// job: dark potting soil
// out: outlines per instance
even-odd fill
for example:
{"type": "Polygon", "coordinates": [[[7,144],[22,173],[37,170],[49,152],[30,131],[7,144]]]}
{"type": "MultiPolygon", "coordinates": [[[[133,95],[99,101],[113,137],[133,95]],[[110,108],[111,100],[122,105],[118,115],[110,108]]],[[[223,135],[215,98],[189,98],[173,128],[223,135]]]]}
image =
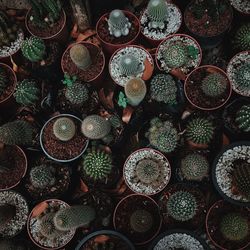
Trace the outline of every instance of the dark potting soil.
{"type": "Polygon", "coordinates": [[[4,189],[9,188],[14,185],[18,183],[20,181],[24,174],[26,169],[26,160],[23,154],[18,147],[14,146],[6,146],[0,151],[1,159],[1,160],[6,161],[10,168],[10,170],[3,172],[0,171],[0,181],[1,179],[0,185],[0,189],[4,189]]]}
{"type": "Polygon", "coordinates": [[[100,21],[98,27],[97,25],[97,30],[98,34],[102,40],[108,43],[113,44],[124,44],[129,42],[135,38],[139,31],[139,28],[140,26],[137,20],[134,16],[130,15],[126,15],[128,18],[131,24],[131,27],[127,36],[122,36],[118,38],[115,37],[110,35],[109,32],[107,19],[108,19],[109,14],[106,14],[100,21]]]}
{"type": "Polygon", "coordinates": [[[11,71],[7,68],[6,67],[2,67],[3,71],[4,70],[8,77],[8,80],[7,87],[2,94],[1,96],[0,94],[0,103],[6,99],[11,95],[13,94],[16,82],[15,84],[15,77],[12,72],[13,71],[11,71]]]}
{"type": "Polygon", "coordinates": [[[73,62],[70,57],[70,48],[67,49],[64,54],[62,60],[62,65],[63,71],[68,73],[70,75],[77,76],[78,79],[86,82],[90,82],[91,81],[99,75],[103,69],[104,60],[103,53],[100,48],[99,48],[92,44],[87,43],[83,43],[89,51],[90,52],[90,56],[92,59],[92,63],[89,68],[88,67],[85,71],[77,67],[73,62]]]}

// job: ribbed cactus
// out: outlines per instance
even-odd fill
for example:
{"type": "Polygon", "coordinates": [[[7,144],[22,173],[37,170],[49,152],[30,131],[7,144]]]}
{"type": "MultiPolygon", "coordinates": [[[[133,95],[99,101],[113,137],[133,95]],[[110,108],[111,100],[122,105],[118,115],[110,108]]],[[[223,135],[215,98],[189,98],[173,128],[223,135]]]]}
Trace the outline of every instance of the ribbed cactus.
{"type": "Polygon", "coordinates": [[[56,138],[60,140],[61,141],[68,141],[72,139],[75,135],[76,131],[76,126],[73,120],[69,118],[65,117],[61,117],[63,118],[57,118],[53,125],[53,132],[56,138]]]}
{"type": "Polygon", "coordinates": [[[54,167],[45,165],[40,165],[32,168],[30,172],[30,181],[33,187],[34,186],[36,188],[43,189],[47,187],[49,187],[55,184],[56,180],[54,167]]]}
{"type": "Polygon", "coordinates": [[[209,164],[207,159],[203,156],[197,153],[191,153],[187,155],[181,160],[181,162],[180,169],[182,174],[185,179],[190,180],[196,181],[200,181],[205,177],[208,175],[209,168],[209,164]]]}
{"type": "Polygon", "coordinates": [[[227,78],[219,73],[211,73],[203,79],[201,85],[201,89],[204,94],[209,97],[215,98],[219,97],[226,91],[227,85],[227,78]]]}
{"type": "Polygon", "coordinates": [[[165,0],[150,0],[147,6],[147,15],[150,21],[148,25],[150,29],[153,28],[155,28],[164,29],[165,25],[166,20],[167,22],[168,16],[168,10],[167,5],[165,0]]]}
{"type": "Polygon", "coordinates": [[[176,99],[177,95],[177,89],[176,84],[172,76],[171,75],[161,74],[156,74],[152,79],[150,83],[150,95],[152,99],[157,101],[159,102],[163,102],[170,105],[175,104],[177,103],[176,99]]]}
{"type": "Polygon", "coordinates": [[[145,233],[151,229],[153,225],[153,221],[154,221],[153,217],[151,213],[144,209],[138,209],[133,212],[130,218],[130,223],[131,229],[138,233],[145,233]]]}
{"type": "Polygon", "coordinates": [[[109,118],[109,120],[111,124],[112,127],[117,128],[122,127],[123,125],[121,120],[119,116],[115,115],[111,115],[109,118]]]}
{"type": "Polygon", "coordinates": [[[113,166],[112,163],[112,156],[109,154],[105,152],[95,148],[93,148],[88,151],[86,155],[83,156],[83,158],[80,169],[82,176],[87,176],[95,180],[101,180],[106,179],[111,172],[113,166]]]}
{"type": "Polygon", "coordinates": [[[95,209],[91,207],[86,205],[76,205],[74,206],[73,206],[61,209],[56,213],[53,219],[55,227],[59,230],[62,231],[66,231],[78,228],[83,226],[85,227],[89,225],[95,218],[95,213],[96,215],[95,209]]]}
{"type": "Polygon", "coordinates": [[[14,95],[16,102],[25,106],[33,106],[36,104],[40,97],[40,89],[37,85],[36,81],[34,80],[26,79],[18,83],[18,84],[14,93],[14,95]]]}
{"type": "Polygon", "coordinates": [[[88,116],[83,120],[81,128],[82,132],[87,138],[92,139],[101,139],[108,135],[111,129],[111,125],[110,121],[98,115],[91,115],[89,116],[88,116]]]}
{"type": "Polygon", "coordinates": [[[125,93],[129,104],[133,105],[131,106],[136,106],[140,104],[140,103],[144,98],[146,94],[147,90],[145,82],[142,79],[138,78],[132,78],[134,79],[130,79],[125,85],[125,93]]]}
{"type": "Polygon", "coordinates": [[[6,123],[0,127],[0,142],[1,142],[7,145],[16,145],[14,144],[21,145],[28,145],[32,144],[33,134],[33,129],[31,125],[28,122],[20,120],[16,120],[16,121],[6,123]]]}
{"type": "Polygon", "coordinates": [[[186,139],[196,144],[209,144],[213,138],[214,137],[215,129],[215,128],[212,121],[206,118],[198,117],[192,119],[187,123],[186,130],[186,139]]]}
{"type": "Polygon", "coordinates": [[[232,241],[239,241],[244,240],[248,235],[249,237],[249,232],[250,228],[249,227],[249,223],[247,218],[243,216],[239,213],[231,212],[233,213],[229,213],[223,216],[221,221],[220,224],[220,230],[225,239],[232,241]]]}
{"type": "Polygon", "coordinates": [[[92,64],[92,60],[88,49],[87,48],[87,47],[82,44],[74,44],[70,49],[70,57],[74,64],[79,68],[83,70],[84,70],[88,69],[91,64],[92,64]]]}
{"type": "Polygon", "coordinates": [[[250,132],[250,106],[249,104],[247,105],[243,105],[239,110],[236,115],[236,121],[238,125],[238,126],[242,131],[246,132],[250,132]]]}
{"type": "Polygon", "coordinates": [[[235,82],[237,83],[237,87],[239,90],[243,90],[243,91],[247,90],[247,92],[250,88],[250,62],[246,62],[240,66],[235,73],[235,82]]]}
{"type": "Polygon", "coordinates": [[[137,75],[141,73],[144,69],[144,65],[142,65],[138,59],[133,55],[128,54],[124,54],[126,55],[121,56],[119,66],[121,73],[126,76],[133,76],[137,77],[137,75]]]}
{"type": "Polygon", "coordinates": [[[16,207],[12,205],[8,204],[0,204],[0,233],[3,229],[4,230],[5,227],[11,219],[15,216],[16,212],[16,207]]]}
{"type": "Polygon", "coordinates": [[[239,27],[234,35],[232,40],[232,44],[234,48],[235,49],[239,51],[245,51],[250,50],[250,22],[242,24],[240,27],[239,27]]]}
{"type": "Polygon", "coordinates": [[[22,53],[25,58],[32,62],[37,62],[42,61],[46,53],[46,47],[44,42],[41,38],[35,37],[31,37],[24,40],[21,46],[22,53]]]}
{"type": "Polygon", "coordinates": [[[194,195],[186,191],[178,191],[176,192],[170,196],[167,202],[167,211],[168,215],[178,221],[187,221],[193,218],[196,214],[197,208],[197,204],[196,199],[194,195]]]}
{"type": "Polygon", "coordinates": [[[111,35],[117,38],[123,36],[127,36],[131,27],[131,24],[128,19],[123,12],[123,11],[116,9],[112,11],[111,11],[109,15],[108,22],[109,31],[110,35],[111,35]]]}
{"type": "Polygon", "coordinates": [[[4,69],[0,68],[0,96],[3,94],[7,86],[8,78],[8,77],[4,69]]]}

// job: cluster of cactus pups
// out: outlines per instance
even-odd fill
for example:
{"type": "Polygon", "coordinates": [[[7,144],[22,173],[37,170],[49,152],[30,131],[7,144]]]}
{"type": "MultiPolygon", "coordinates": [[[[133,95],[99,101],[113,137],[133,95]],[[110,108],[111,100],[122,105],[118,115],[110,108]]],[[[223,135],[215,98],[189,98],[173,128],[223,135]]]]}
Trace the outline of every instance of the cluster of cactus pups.
{"type": "Polygon", "coordinates": [[[240,91],[241,90],[245,91],[245,90],[249,91],[250,89],[250,62],[245,62],[239,67],[235,73],[235,81],[237,85],[237,89],[238,87],[240,91]]]}
{"type": "Polygon", "coordinates": [[[8,78],[6,73],[4,69],[2,68],[0,68],[0,96],[3,94],[7,86],[7,84],[8,78]]]}
{"type": "Polygon", "coordinates": [[[70,57],[72,61],[79,69],[83,70],[87,70],[90,66],[92,64],[92,60],[90,54],[90,53],[87,47],[82,44],[74,44],[70,49],[70,57]]]}

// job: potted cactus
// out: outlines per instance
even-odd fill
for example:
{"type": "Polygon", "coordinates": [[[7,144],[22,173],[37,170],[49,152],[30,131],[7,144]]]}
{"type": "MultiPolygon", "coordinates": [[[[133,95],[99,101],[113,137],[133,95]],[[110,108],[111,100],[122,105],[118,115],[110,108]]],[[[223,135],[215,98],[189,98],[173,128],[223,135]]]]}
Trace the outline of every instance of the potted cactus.
{"type": "Polygon", "coordinates": [[[120,48],[134,43],[138,36],[140,32],[140,24],[138,19],[132,12],[116,9],[110,12],[105,14],[101,16],[96,25],[96,29],[97,35],[101,42],[102,46],[107,53],[112,54],[118,49],[120,48]]]}
{"type": "Polygon", "coordinates": [[[250,2],[247,0],[230,0],[231,5],[235,8],[234,9],[240,13],[245,16],[250,16],[250,2]]]}
{"type": "Polygon", "coordinates": [[[82,155],[86,149],[88,145],[88,140],[81,132],[81,121],[78,117],[68,114],[61,114],[51,118],[46,122],[41,130],[40,135],[40,144],[44,153],[51,159],[60,162],[67,162],[74,161],[82,155]]]}
{"type": "Polygon", "coordinates": [[[147,196],[143,195],[136,194],[132,194],[125,197],[117,204],[113,217],[114,228],[128,237],[136,245],[141,245],[145,244],[153,239],[158,233],[161,227],[162,221],[157,203],[151,198],[147,196]]]}
{"type": "Polygon", "coordinates": [[[182,22],[182,14],[179,8],[174,4],[164,0],[150,0],[146,8],[143,12],[140,18],[141,28],[141,32],[146,39],[155,47],[157,47],[161,41],[171,34],[177,33],[181,26],[182,22]]]}

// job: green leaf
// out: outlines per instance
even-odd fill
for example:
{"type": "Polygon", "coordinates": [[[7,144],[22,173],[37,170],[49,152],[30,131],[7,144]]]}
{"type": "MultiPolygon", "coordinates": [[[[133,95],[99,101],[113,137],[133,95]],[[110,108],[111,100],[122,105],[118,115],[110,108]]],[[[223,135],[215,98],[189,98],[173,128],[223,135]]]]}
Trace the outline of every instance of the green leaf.
{"type": "Polygon", "coordinates": [[[118,105],[121,107],[126,108],[127,106],[128,101],[123,92],[120,92],[118,98],[118,105]]]}

